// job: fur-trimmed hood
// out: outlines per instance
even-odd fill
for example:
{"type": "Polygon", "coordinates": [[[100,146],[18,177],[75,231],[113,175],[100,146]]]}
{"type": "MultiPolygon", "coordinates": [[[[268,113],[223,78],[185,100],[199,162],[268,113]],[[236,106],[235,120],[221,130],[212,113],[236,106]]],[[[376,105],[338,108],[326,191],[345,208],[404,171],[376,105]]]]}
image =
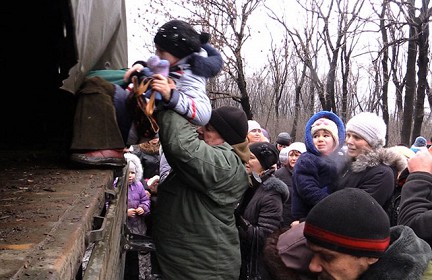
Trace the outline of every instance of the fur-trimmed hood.
{"type": "Polygon", "coordinates": [[[352,171],[356,173],[364,171],[366,168],[371,167],[378,166],[379,164],[383,164],[388,166],[395,170],[395,171],[399,172],[407,167],[407,161],[404,157],[393,150],[389,148],[377,148],[379,149],[369,151],[364,154],[359,155],[356,160],[352,162],[352,166],[351,167],[352,171]]]}
{"type": "MultiPolygon", "coordinates": [[[[135,182],[140,181],[142,181],[141,180],[143,176],[143,168],[140,159],[135,154],[129,153],[125,153],[124,156],[126,160],[129,165],[134,165],[135,167],[136,176],[135,177],[135,182]]],[[[128,173],[126,173],[126,176],[128,176],[128,173]]]]}
{"type": "Polygon", "coordinates": [[[288,188],[288,187],[283,181],[278,178],[274,176],[270,176],[269,178],[262,183],[262,188],[265,190],[273,190],[281,194],[282,196],[282,200],[283,202],[287,201],[290,195],[288,188]]]}

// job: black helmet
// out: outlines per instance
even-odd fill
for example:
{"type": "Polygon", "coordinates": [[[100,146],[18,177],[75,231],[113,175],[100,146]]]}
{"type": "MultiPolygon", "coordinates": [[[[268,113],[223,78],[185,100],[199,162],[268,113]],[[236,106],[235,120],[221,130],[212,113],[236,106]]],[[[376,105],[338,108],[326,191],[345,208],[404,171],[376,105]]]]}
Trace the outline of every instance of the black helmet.
{"type": "Polygon", "coordinates": [[[285,132],[280,132],[282,133],[279,133],[276,139],[276,143],[282,145],[289,146],[291,143],[291,137],[289,133],[285,132]]]}

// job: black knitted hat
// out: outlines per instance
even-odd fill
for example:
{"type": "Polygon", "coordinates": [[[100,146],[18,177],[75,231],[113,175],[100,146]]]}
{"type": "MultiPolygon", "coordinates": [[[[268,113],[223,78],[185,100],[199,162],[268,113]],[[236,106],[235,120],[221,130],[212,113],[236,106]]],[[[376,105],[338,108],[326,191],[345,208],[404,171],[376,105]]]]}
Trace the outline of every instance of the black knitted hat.
{"type": "Polygon", "coordinates": [[[158,31],[154,38],[154,41],[156,45],[165,51],[180,59],[185,57],[195,52],[199,52],[201,48],[201,38],[200,34],[196,32],[192,26],[186,22],[179,20],[171,20],[158,29],[158,31]]]}
{"type": "Polygon", "coordinates": [[[231,145],[242,143],[246,140],[248,125],[247,119],[246,115],[244,111],[238,108],[230,106],[223,106],[213,110],[209,122],[218,132],[224,139],[228,143],[231,145]]]}
{"type": "Polygon", "coordinates": [[[380,257],[385,251],[389,245],[390,239],[390,226],[389,219],[386,213],[377,201],[369,194],[362,190],[355,188],[346,188],[329,195],[312,208],[306,219],[304,234],[308,241],[319,246],[335,251],[359,257],[380,257]]]}
{"type": "Polygon", "coordinates": [[[255,142],[257,143],[250,144],[249,148],[250,150],[255,156],[259,161],[261,165],[265,170],[270,169],[273,165],[277,163],[279,155],[279,153],[275,146],[273,144],[266,142],[255,142]]]}

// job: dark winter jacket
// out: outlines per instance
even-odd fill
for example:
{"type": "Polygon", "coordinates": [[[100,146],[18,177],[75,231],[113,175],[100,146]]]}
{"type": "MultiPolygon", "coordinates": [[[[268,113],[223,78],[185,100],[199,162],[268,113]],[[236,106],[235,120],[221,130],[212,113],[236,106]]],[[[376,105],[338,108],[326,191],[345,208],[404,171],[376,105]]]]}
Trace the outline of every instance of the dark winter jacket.
{"type": "Polygon", "coordinates": [[[345,128],[343,123],[338,116],[330,112],[324,111],[320,111],[310,118],[307,123],[305,129],[305,143],[307,152],[301,154],[296,163],[294,169],[292,181],[293,185],[292,204],[292,216],[297,220],[304,219],[312,208],[315,205],[329,194],[329,190],[336,179],[338,175],[338,166],[341,159],[339,152],[345,140],[345,128]],[[313,143],[313,137],[311,130],[313,123],[320,118],[327,118],[333,121],[336,125],[338,129],[338,139],[339,145],[331,155],[326,156],[322,156],[313,143]]]}
{"type": "Polygon", "coordinates": [[[304,219],[312,208],[314,206],[321,200],[329,195],[329,190],[337,178],[338,170],[335,158],[340,157],[336,154],[329,156],[318,156],[307,152],[300,155],[294,168],[293,181],[292,214],[296,220],[304,219]]]}
{"type": "Polygon", "coordinates": [[[143,168],[143,179],[148,179],[156,175],[159,175],[160,156],[159,153],[159,145],[154,145],[147,142],[146,143],[142,143],[138,145],[132,145],[133,149],[132,153],[138,156],[141,161],[143,168]]]}
{"type": "Polygon", "coordinates": [[[390,234],[391,238],[390,244],[384,255],[363,274],[358,280],[408,280],[431,279],[432,273],[432,267],[431,263],[432,257],[432,251],[430,246],[423,240],[415,235],[412,229],[406,226],[396,226],[391,228],[390,234]]]}
{"type": "Polygon", "coordinates": [[[349,187],[363,189],[373,197],[383,207],[392,195],[395,185],[395,180],[399,171],[402,171],[406,166],[406,160],[401,155],[386,148],[380,148],[358,156],[355,161],[347,161],[345,165],[341,170],[339,179],[336,186],[337,190],[349,187]]]}
{"type": "Polygon", "coordinates": [[[414,172],[408,176],[407,180],[402,189],[401,195],[400,210],[398,224],[402,224],[411,227],[418,236],[426,241],[432,246],[432,174],[425,172],[414,172]]]}
{"type": "MultiPolygon", "coordinates": [[[[250,257],[254,258],[257,255],[251,255],[250,250],[253,240],[254,230],[255,228],[258,238],[259,255],[260,255],[266,239],[271,233],[281,227],[283,210],[283,204],[289,197],[288,186],[279,179],[271,175],[268,179],[254,187],[248,189],[238,208],[243,209],[240,214],[249,225],[246,227],[239,227],[239,232],[241,244],[242,264],[242,272],[239,279],[246,279],[244,273],[250,257]]],[[[258,264],[261,274],[263,280],[268,279],[261,255],[258,258],[258,264]]]]}
{"type": "Polygon", "coordinates": [[[274,175],[281,180],[287,185],[290,195],[288,199],[284,204],[283,213],[283,218],[282,227],[290,226],[291,223],[295,220],[292,215],[291,211],[292,203],[292,195],[293,191],[292,182],[292,178],[293,170],[287,165],[285,166],[283,166],[275,171],[274,175]]]}
{"type": "Polygon", "coordinates": [[[229,144],[225,143],[217,146],[211,146],[199,139],[195,127],[185,118],[171,110],[160,111],[157,117],[160,128],[159,135],[163,150],[172,169],[167,177],[158,187],[158,200],[154,218],[153,236],[156,247],[157,258],[163,275],[163,279],[188,280],[194,279],[199,280],[238,280],[241,259],[239,238],[234,215],[234,210],[248,186],[248,178],[245,167],[240,158],[229,144]]]}

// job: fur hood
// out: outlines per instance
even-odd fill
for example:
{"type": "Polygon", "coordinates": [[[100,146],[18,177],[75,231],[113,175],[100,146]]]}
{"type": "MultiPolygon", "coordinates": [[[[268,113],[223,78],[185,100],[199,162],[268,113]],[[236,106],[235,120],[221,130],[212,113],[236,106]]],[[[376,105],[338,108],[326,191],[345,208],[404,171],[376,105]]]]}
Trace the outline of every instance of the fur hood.
{"type": "Polygon", "coordinates": [[[371,167],[378,166],[379,164],[383,164],[389,166],[396,171],[399,172],[407,167],[407,160],[401,155],[391,149],[387,148],[381,148],[374,150],[372,150],[364,154],[358,156],[356,160],[352,164],[352,171],[356,173],[364,171],[366,168],[371,167]]]}
{"type": "Polygon", "coordinates": [[[269,178],[262,183],[262,188],[265,190],[273,190],[281,194],[282,198],[282,201],[287,201],[290,195],[288,188],[288,187],[283,181],[278,178],[274,176],[270,176],[269,178]]]}
{"type": "Polygon", "coordinates": [[[147,142],[142,143],[138,144],[138,149],[143,152],[147,154],[154,155],[159,155],[159,150],[160,146],[158,142],[158,144],[154,144],[147,141],[147,142]]]}
{"type": "MultiPolygon", "coordinates": [[[[124,156],[129,166],[130,165],[135,165],[136,171],[135,169],[136,175],[134,182],[141,181],[141,180],[143,176],[143,168],[141,162],[141,160],[135,154],[129,153],[125,153],[124,156]]],[[[128,176],[128,173],[126,173],[126,176],[128,176]]]]}

